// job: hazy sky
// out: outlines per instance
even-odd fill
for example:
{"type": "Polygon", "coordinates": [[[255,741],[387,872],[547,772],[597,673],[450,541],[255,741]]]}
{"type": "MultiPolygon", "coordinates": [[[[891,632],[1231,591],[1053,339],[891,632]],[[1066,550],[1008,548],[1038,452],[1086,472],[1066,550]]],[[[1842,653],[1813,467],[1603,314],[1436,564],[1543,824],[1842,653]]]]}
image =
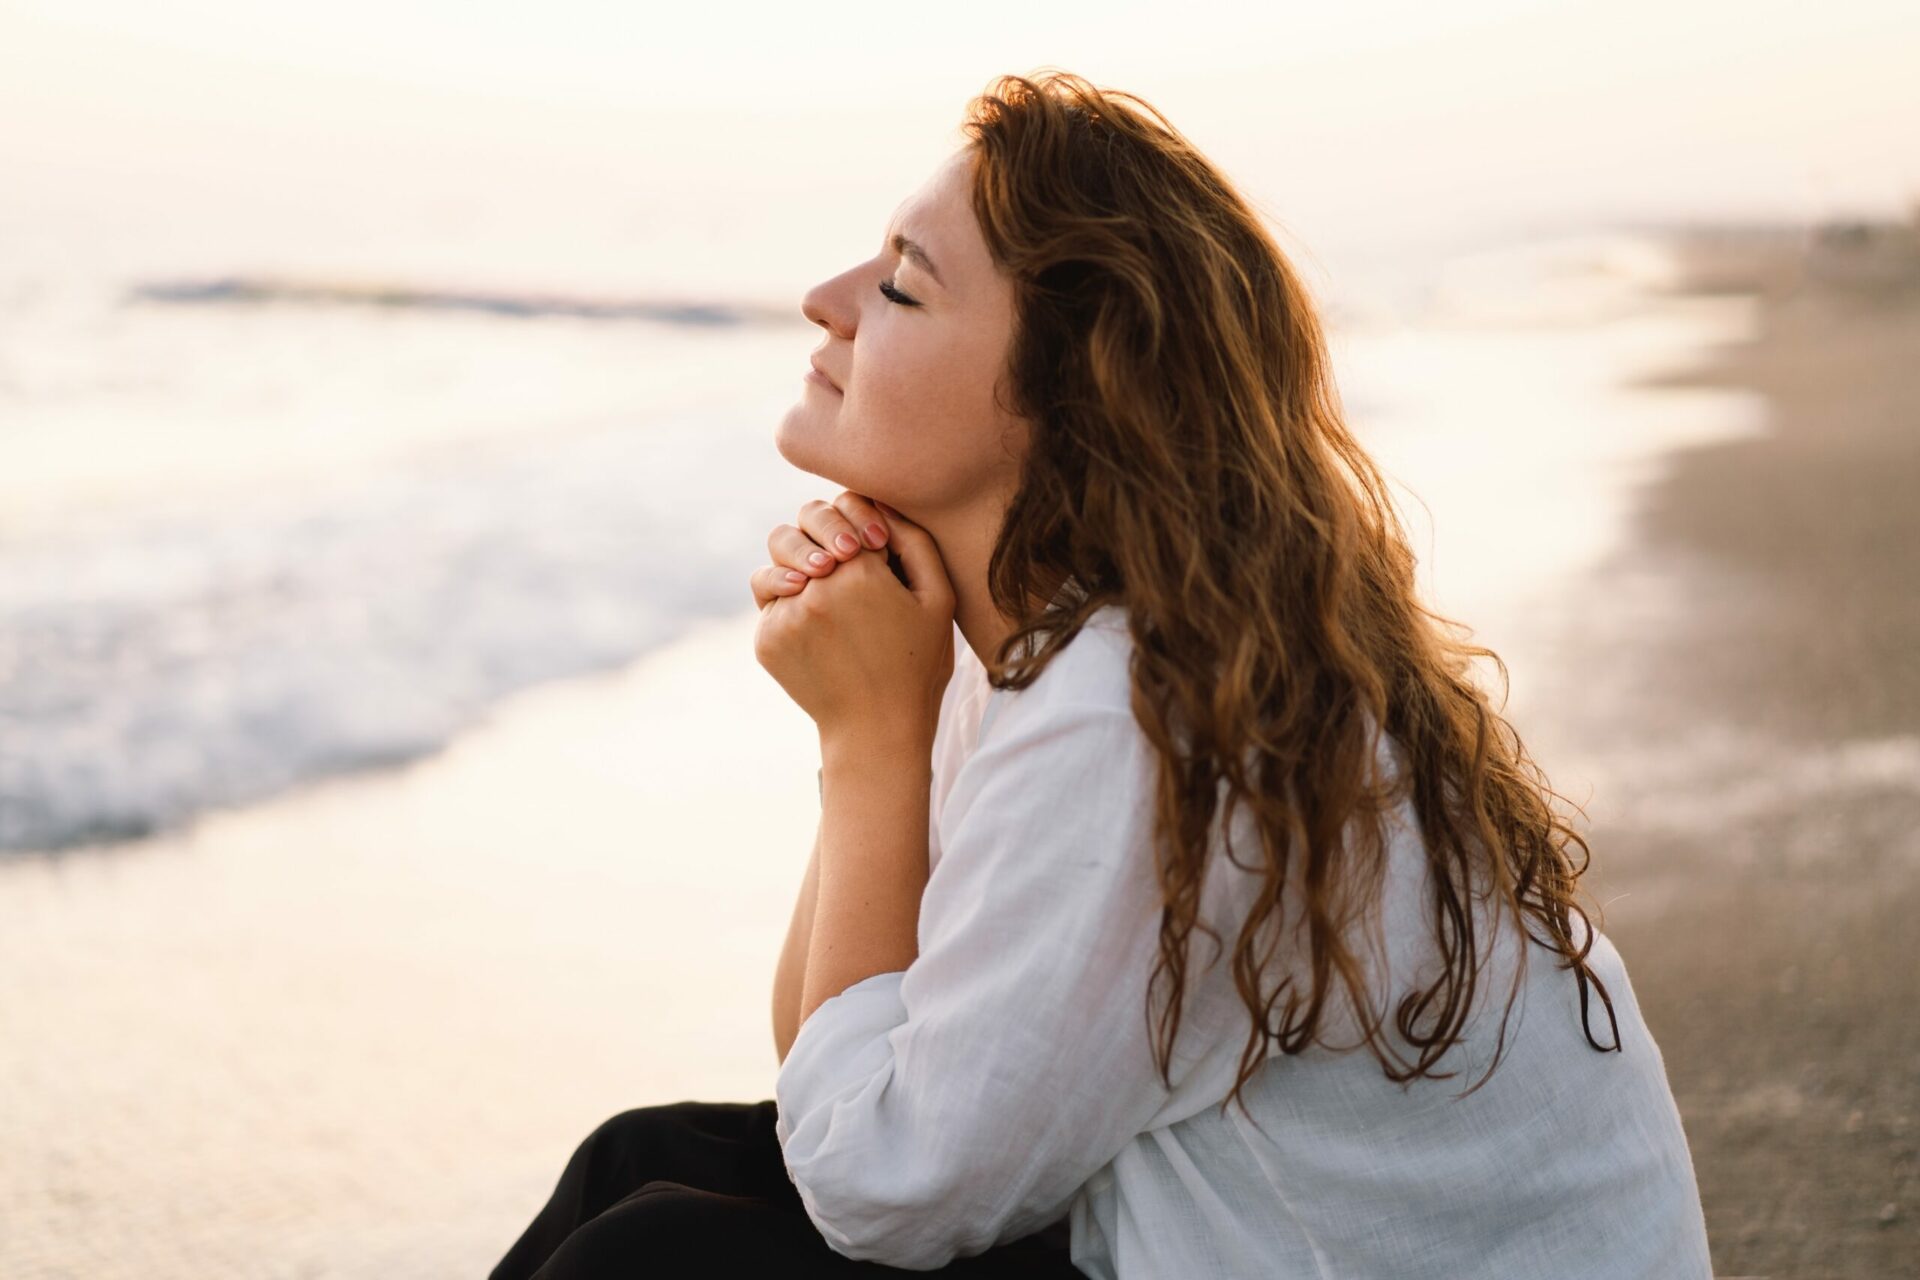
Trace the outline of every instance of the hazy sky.
{"type": "Polygon", "coordinates": [[[0,0],[0,231],[58,219],[115,239],[137,214],[154,233],[184,225],[197,202],[219,201],[324,249],[329,229],[412,217],[479,252],[541,234],[603,245],[634,237],[741,246],[701,273],[777,292],[871,251],[888,214],[953,144],[963,103],[998,73],[1055,65],[1148,97],[1215,158],[1291,234],[1325,252],[1629,217],[1889,214],[1920,198],[1920,4],[1902,3],[1528,3],[1521,0],[1323,4],[976,3],[944,9],[858,2],[816,6],[556,2],[543,5],[339,0],[323,5],[216,0],[0,0]]]}

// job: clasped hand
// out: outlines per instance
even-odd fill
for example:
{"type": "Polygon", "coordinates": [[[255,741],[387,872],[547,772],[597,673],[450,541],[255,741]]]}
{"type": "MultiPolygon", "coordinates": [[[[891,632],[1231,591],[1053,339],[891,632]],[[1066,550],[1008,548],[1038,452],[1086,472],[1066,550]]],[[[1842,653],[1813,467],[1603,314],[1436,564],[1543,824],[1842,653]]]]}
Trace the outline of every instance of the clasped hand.
{"type": "Polygon", "coordinates": [[[750,585],[761,613],[755,636],[755,658],[815,722],[823,741],[869,742],[877,749],[931,743],[942,696],[953,669],[954,593],[936,544],[925,530],[878,501],[845,490],[833,503],[812,499],[800,509],[799,523],[777,525],[767,540],[773,562],[754,571],[750,585]],[[889,562],[889,551],[899,560],[898,575],[889,562]]]}

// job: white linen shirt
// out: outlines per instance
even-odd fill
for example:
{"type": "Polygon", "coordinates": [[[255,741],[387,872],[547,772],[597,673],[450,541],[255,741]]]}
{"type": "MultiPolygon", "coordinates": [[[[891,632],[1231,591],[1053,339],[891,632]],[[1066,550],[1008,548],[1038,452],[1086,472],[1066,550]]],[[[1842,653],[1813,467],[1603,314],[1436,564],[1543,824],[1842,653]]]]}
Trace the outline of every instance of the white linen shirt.
{"type": "MultiPolygon", "coordinates": [[[[1170,1090],[1153,1066],[1146,986],[1157,953],[1160,901],[1151,852],[1154,752],[1131,712],[1125,609],[1103,607],[1026,690],[996,690],[960,634],[933,744],[928,883],[920,907],[917,958],[904,970],[869,976],[822,1003],[800,1027],[777,1076],[777,1132],[788,1172],[812,1221],[836,1253],[913,1270],[933,1270],[1070,1216],[1072,1264],[1092,1280],[1186,1280],[1193,1277],[1571,1277],[1712,1279],[1691,1157],[1658,1049],[1643,1022],[1619,954],[1601,932],[1588,959],[1611,994],[1625,1052],[1599,1053],[1585,1041],[1573,975],[1535,945],[1508,1028],[1505,1055],[1486,1085],[1464,1099],[1454,1097],[1483,1074],[1514,970],[1516,940],[1510,925],[1482,977],[1467,1041],[1441,1062],[1460,1077],[1393,1084],[1368,1052],[1281,1054],[1271,1046],[1237,1102],[1221,1113],[1252,1021],[1210,939],[1196,930],[1170,1090]]],[[[1377,987],[1431,958],[1424,857],[1409,808],[1391,829],[1382,904],[1387,957],[1377,987]]],[[[1230,949],[1258,878],[1221,859],[1218,820],[1201,913],[1230,949]]],[[[1231,850],[1243,867],[1259,860],[1251,822],[1236,826],[1231,850]]],[[[1588,1022],[1602,1045],[1612,1037],[1597,991],[1588,1022]]],[[[1398,750],[1383,734],[1381,765],[1394,769],[1398,750]]]]}

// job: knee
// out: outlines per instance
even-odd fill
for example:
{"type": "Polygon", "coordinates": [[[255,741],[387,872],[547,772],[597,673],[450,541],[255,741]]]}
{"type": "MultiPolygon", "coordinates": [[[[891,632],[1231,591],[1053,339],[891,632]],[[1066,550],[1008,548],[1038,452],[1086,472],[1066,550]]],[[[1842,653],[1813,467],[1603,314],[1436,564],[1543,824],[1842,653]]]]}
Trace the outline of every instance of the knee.
{"type": "Polygon", "coordinates": [[[638,1107],[621,1111],[602,1120],[582,1142],[583,1146],[624,1150],[644,1144],[659,1133],[668,1121],[661,1113],[666,1109],[658,1107],[638,1107]]]}
{"type": "Polygon", "coordinates": [[[715,1143],[734,1146],[754,1131],[747,1121],[762,1114],[772,1103],[751,1104],[686,1100],[627,1109],[605,1118],[580,1144],[581,1158],[628,1168],[636,1174],[630,1187],[652,1179],[675,1180],[697,1186],[713,1162],[711,1149],[715,1143]]]}
{"type": "Polygon", "coordinates": [[[584,1155],[602,1165],[630,1167],[645,1176],[670,1178],[676,1176],[691,1135],[697,1132],[697,1104],[675,1103],[630,1108],[607,1117],[579,1144],[584,1155]]]}
{"type": "Polygon", "coordinates": [[[683,1268],[711,1258],[717,1243],[728,1240],[728,1227],[737,1227],[731,1199],[672,1182],[650,1181],[572,1231],[536,1275],[536,1280],[622,1280],[643,1268],[683,1268]]]}
{"type": "Polygon", "coordinates": [[[700,1244],[711,1244],[717,1231],[737,1223],[751,1207],[746,1200],[671,1181],[657,1180],[646,1183],[615,1207],[630,1229],[640,1235],[650,1248],[672,1257],[691,1252],[700,1244]]]}

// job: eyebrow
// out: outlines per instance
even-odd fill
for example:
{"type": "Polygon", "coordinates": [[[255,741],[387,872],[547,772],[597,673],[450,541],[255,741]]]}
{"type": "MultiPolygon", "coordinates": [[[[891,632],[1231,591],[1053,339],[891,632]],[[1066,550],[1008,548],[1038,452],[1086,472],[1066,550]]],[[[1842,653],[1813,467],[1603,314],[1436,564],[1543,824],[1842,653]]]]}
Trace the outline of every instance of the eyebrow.
{"type": "Polygon", "coordinates": [[[938,283],[944,288],[944,282],[932,261],[921,246],[901,233],[895,233],[889,242],[896,252],[917,262],[938,283]]]}

